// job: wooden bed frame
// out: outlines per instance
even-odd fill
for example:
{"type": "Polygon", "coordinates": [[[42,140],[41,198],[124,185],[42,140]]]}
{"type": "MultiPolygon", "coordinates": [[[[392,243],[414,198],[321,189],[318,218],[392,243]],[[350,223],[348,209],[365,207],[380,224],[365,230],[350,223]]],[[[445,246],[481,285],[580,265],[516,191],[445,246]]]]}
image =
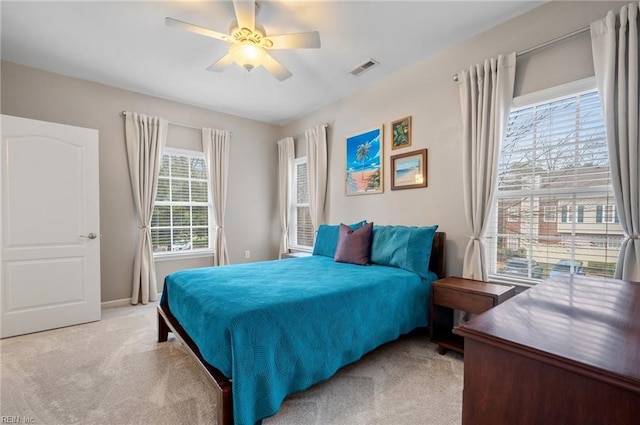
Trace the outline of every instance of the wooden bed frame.
{"type": "MultiPolygon", "coordinates": [[[[158,304],[158,342],[166,342],[168,339],[168,333],[171,332],[179,341],[183,343],[187,350],[204,370],[214,384],[216,396],[217,425],[233,425],[234,421],[233,416],[232,381],[225,376],[217,369],[206,362],[203,358],[197,346],[169,310],[158,304]]],[[[429,266],[429,270],[437,274],[439,278],[445,277],[445,251],[446,233],[442,232],[436,232],[433,243],[429,266]]]]}

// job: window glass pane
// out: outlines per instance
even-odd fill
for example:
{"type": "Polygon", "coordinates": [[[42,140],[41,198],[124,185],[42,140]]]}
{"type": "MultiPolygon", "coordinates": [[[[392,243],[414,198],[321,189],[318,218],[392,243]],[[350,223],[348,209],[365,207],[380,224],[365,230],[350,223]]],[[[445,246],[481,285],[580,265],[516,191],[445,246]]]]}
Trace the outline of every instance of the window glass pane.
{"type": "Polygon", "coordinates": [[[598,93],[594,90],[511,111],[499,162],[498,190],[494,214],[488,233],[490,264],[490,274],[514,280],[525,279],[532,282],[566,273],[612,277],[623,232],[616,218],[602,115],[598,93]]]}
{"type": "Polygon", "coordinates": [[[179,180],[173,179],[171,186],[171,201],[176,202],[189,202],[189,180],[179,180]]]}
{"type": "Polygon", "coordinates": [[[173,238],[171,248],[172,251],[179,251],[190,250],[192,249],[191,234],[191,228],[183,228],[181,229],[173,229],[173,238]]]}
{"type": "Polygon", "coordinates": [[[204,206],[192,206],[192,226],[208,226],[208,207],[204,206]]]}
{"type": "Polygon", "coordinates": [[[191,179],[198,179],[207,180],[207,175],[206,166],[204,158],[191,158],[191,179]]]}
{"type": "Polygon", "coordinates": [[[162,176],[169,176],[170,164],[170,155],[169,155],[164,154],[162,160],[159,175],[162,176]]]}
{"type": "Polygon", "coordinates": [[[196,249],[208,248],[209,246],[208,228],[193,228],[193,248],[196,249]]]}
{"type": "Polygon", "coordinates": [[[156,196],[156,201],[169,201],[170,199],[169,192],[170,184],[170,180],[167,178],[159,178],[158,182],[158,186],[156,196]]]}
{"type": "Polygon", "coordinates": [[[297,185],[296,186],[296,203],[309,203],[308,181],[307,168],[307,163],[305,162],[297,165],[296,170],[297,173],[296,178],[297,185]]]}
{"type": "Polygon", "coordinates": [[[170,229],[151,229],[152,239],[152,244],[154,252],[161,252],[168,251],[171,244],[171,233],[170,229]]]}
{"type": "Polygon", "coordinates": [[[305,247],[312,248],[314,244],[314,239],[315,233],[311,221],[309,207],[309,197],[307,167],[307,158],[297,158],[294,164],[294,171],[292,191],[291,222],[289,232],[290,243],[295,247],[305,247]]]}
{"type": "Polygon", "coordinates": [[[151,225],[153,227],[167,227],[171,225],[170,214],[170,206],[155,206],[151,225]]]}
{"type": "Polygon", "coordinates": [[[208,202],[207,185],[207,181],[191,181],[191,197],[193,202],[208,202]]]}
{"type": "Polygon", "coordinates": [[[189,178],[189,159],[185,156],[173,156],[171,163],[171,177],[175,178],[176,177],[189,178]]]}
{"type": "Polygon", "coordinates": [[[172,226],[189,226],[191,223],[191,212],[189,206],[172,206],[172,226]]]}
{"type": "Polygon", "coordinates": [[[313,246],[313,242],[314,232],[311,220],[309,207],[297,207],[297,220],[296,224],[297,232],[297,244],[303,246],[313,246]]]}

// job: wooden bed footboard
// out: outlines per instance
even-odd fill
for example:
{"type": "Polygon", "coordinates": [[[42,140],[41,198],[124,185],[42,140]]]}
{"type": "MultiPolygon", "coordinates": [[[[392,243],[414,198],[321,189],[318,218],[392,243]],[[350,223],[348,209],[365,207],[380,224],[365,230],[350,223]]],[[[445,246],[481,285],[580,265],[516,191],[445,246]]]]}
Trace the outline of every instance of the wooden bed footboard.
{"type": "Polygon", "coordinates": [[[168,338],[168,333],[172,332],[178,340],[186,346],[189,353],[195,358],[197,363],[206,371],[207,375],[214,384],[216,399],[216,416],[218,425],[233,425],[233,410],[231,386],[231,381],[218,370],[206,362],[202,357],[198,348],[169,310],[158,304],[158,342],[166,342],[168,338]]]}

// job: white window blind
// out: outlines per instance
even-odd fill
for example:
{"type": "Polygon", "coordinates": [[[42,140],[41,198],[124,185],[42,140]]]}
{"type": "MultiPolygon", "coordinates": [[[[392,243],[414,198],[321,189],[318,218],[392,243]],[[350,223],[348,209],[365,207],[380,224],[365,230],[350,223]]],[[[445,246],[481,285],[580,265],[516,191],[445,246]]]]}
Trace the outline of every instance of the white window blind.
{"type": "Polygon", "coordinates": [[[577,90],[565,87],[546,93],[547,99],[528,103],[520,99],[521,106],[512,108],[500,156],[497,194],[490,228],[487,233],[489,249],[489,272],[492,279],[532,284],[542,279],[559,274],[574,273],[612,278],[623,232],[616,218],[600,99],[595,88],[577,90]]]}
{"type": "Polygon", "coordinates": [[[307,164],[307,160],[304,156],[303,158],[297,158],[294,162],[294,169],[292,205],[290,231],[290,244],[292,248],[297,249],[309,250],[313,247],[314,241],[314,231],[310,216],[308,183],[307,164]]]}
{"type": "Polygon", "coordinates": [[[210,225],[210,207],[205,160],[201,152],[187,152],[168,149],[163,157],[159,175],[158,186],[151,227],[152,241],[154,252],[159,253],[171,253],[189,251],[207,250],[211,247],[209,243],[210,225]]]}

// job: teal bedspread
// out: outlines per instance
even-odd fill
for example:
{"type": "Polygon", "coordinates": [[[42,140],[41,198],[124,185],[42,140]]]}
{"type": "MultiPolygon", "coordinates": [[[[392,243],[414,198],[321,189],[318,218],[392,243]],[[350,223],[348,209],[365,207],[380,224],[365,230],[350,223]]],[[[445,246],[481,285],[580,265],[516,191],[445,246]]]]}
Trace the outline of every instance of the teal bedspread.
{"type": "Polygon", "coordinates": [[[276,413],[285,397],[294,392],[303,390],[330,377],[340,368],[359,359],[369,351],[418,327],[427,325],[428,303],[430,283],[436,276],[426,280],[414,273],[397,268],[376,265],[362,266],[335,262],[330,257],[311,257],[180,271],[167,276],[161,303],[169,309],[196,344],[205,360],[232,380],[234,419],[236,425],[253,425],[276,413]]]}

